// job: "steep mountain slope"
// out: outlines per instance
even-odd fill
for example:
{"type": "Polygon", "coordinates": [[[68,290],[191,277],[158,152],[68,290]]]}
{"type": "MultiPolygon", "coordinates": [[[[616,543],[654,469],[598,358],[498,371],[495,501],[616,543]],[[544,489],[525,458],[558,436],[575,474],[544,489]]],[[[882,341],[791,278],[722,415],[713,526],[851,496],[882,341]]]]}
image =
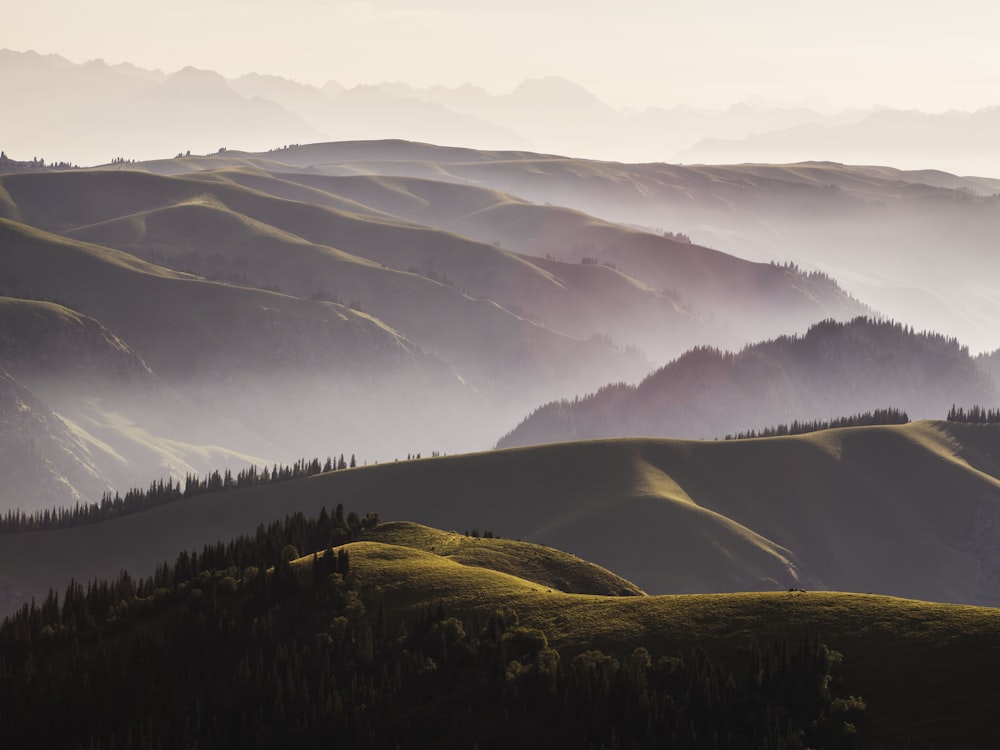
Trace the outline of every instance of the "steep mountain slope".
{"type": "Polygon", "coordinates": [[[46,390],[46,385],[56,385],[69,379],[70,374],[76,384],[98,389],[112,389],[140,381],[152,382],[155,377],[140,357],[96,320],[56,303],[0,297],[0,359],[7,370],[24,382],[30,382],[36,390],[46,390]]]}
{"type": "Polygon", "coordinates": [[[1000,600],[1000,557],[988,530],[1000,521],[1000,457],[995,426],[921,422],[902,426],[837,429],[795,437],[734,441],[625,440],[567,444],[386,464],[324,474],[307,479],[192,497],[108,523],[6,536],[0,552],[0,566],[26,595],[39,595],[73,577],[114,576],[123,567],[143,576],[181,549],[200,549],[202,545],[253,531],[257,524],[295,510],[312,514],[337,503],[376,509],[385,520],[408,520],[443,528],[486,528],[500,535],[562,548],[617,572],[649,593],[751,591],[796,588],[866,591],[932,600],[996,605],[1000,600]]]}
{"type": "Polygon", "coordinates": [[[113,487],[96,465],[86,445],[59,416],[55,414],[29,390],[5,371],[0,370],[0,473],[3,477],[3,486],[0,490],[0,506],[6,509],[19,508],[27,513],[54,507],[67,507],[79,502],[91,502],[113,487]]]}
{"type": "MultiPolygon", "coordinates": [[[[267,439],[254,435],[220,408],[208,403],[193,403],[161,380],[128,345],[93,318],[53,303],[0,297],[0,363],[20,384],[30,384],[32,402],[23,411],[44,413],[48,428],[66,432],[57,439],[77,452],[87,469],[68,467],[61,481],[58,467],[66,465],[66,450],[41,450],[34,434],[11,426],[3,434],[13,455],[34,455],[39,466],[52,475],[51,481],[34,472],[39,481],[38,493],[33,493],[31,483],[7,482],[0,490],[0,507],[23,511],[96,502],[105,491],[145,485],[151,476],[167,474],[179,479],[188,473],[204,474],[220,464],[230,463],[239,466],[272,454],[274,447],[267,439]],[[43,488],[47,481],[60,491],[43,488]]],[[[30,460],[23,468],[35,466],[30,460]]]]}
{"type": "Polygon", "coordinates": [[[582,398],[544,404],[498,442],[501,447],[579,439],[636,435],[707,438],[797,421],[823,420],[889,406],[905,410],[914,418],[943,417],[952,403],[994,405],[1000,402],[996,383],[956,340],[929,333],[916,333],[901,324],[858,318],[848,323],[825,322],[814,326],[802,337],[783,337],[744,348],[736,354],[703,347],[694,349],[653,373],[636,386],[613,384],[582,398]]]}

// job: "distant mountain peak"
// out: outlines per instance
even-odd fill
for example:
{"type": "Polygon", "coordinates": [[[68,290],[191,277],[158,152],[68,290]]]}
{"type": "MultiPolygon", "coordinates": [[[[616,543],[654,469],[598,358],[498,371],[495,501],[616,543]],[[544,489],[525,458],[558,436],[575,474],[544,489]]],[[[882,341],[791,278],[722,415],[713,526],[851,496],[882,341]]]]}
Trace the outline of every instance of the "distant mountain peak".
{"type": "Polygon", "coordinates": [[[168,77],[167,84],[188,88],[230,90],[223,76],[214,71],[196,68],[192,66],[186,66],[168,77]]]}

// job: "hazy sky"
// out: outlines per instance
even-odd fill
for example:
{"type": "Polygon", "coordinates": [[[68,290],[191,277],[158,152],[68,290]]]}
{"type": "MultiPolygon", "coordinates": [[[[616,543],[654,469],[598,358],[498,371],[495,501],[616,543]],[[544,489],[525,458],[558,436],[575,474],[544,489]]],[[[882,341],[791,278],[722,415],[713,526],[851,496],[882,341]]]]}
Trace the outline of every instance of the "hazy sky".
{"type": "Polygon", "coordinates": [[[674,105],[725,106],[753,95],[791,101],[822,99],[834,105],[887,105],[938,111],[950,108],[973,109],[1000,103],[1000,55],[995,51],[1000,6],[992,0],[847,0],[820,3],[801,0],[615,0],[535,0],[374,0],[366,2],[315,2],[311,0],[243,0],[239,2],[120,0],[38,0],[7,4],[0,30],[0,47],[60,54],[77,63],[100,56],[111,63],[126,61],[171,72],[187,65],[213,69],[232,77],[248,72],[273,73],[316,85],[332,79],[348,86],[394,79],[417,85],[473,83],[503,94],[525,78],[556,74],[575,80],[614,106],[674,105]]]}

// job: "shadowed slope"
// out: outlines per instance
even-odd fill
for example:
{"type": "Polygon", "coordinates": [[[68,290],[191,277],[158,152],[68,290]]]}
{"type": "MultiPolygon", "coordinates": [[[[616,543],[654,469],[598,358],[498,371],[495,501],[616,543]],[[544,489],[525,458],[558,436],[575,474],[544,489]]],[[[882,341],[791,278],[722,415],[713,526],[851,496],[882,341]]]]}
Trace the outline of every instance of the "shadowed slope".
{"type": "Polygon", "coordinates": [[[0,567],[23,581],[24,590],[41,593],[70,577],[113,576],[121,566],[143,574],[178,551],[253,531],[257,524],[299,510],[310,514],[338,503],[379,512],[384,520],[404,519],[442,528],[487,528],[503,536],[559,547],[617,572],[651,594],[801,588],[869,591],[931,600],[1000,604],[1000,553],[986,530],[1000,522],[997,426],[922,422],[902,426],[839,429],[795,437],[723,442],[625,440],[567,444],[384,464],[284,483],[189,498],[142,514],[81,528],[6,537],[0,551],[0,567]]]}
{"type": "MultiPolygon", "coordinates": [[[[236,185],[215,174],[168,178],[140,172],[93,172],[42,175],[52,181],[31,179],[38,175],[10,175],[3,181],[26,220],[44,228],[116,247],[173,266],[232,281],[274,286],[296,295],[338,298],[369,310],[425,349],[436,352],[480,382],[501,381],[500,370],[525,384],[557,378],[591,383],[602,370],[613,379],[638,376],[645,366],[597,342],[578,342],[536,323],[531,300],[555,309],[556,322],[594,318],[581,294],[567,291],[557,278],[513,253],[450,233],[382,216],[375,217],[272,196],[236,185]],[[518,359],[520,368],[504,367],[518,359]]],[[[672,305],[649,299],[645,310],[658,306],[663,320],[684,319],[672,305]]],[[[584,339],[598,331],[575,325],[569,333],[584,339]]]]}
{"type": "Polygon", "coordinates": [[[0,369],[0,473],[3,477],[3,486],[0,490],[0,501],[6,509],[16,507],[28,512],[59,506],[67,506],[94,498],[111,489],[111,484],[101,473],[84,443],[75,435],[68,425],[33,393],[4,370],[0,369]]]}
{"type": "Polygon", "coordinates": [[[250,356],[257,367],[276,366],[294,353],[300,363],[331,360],[329,351],[314,345],[339,339],[342,346],[368,337],[370,351],[403,358],[411,356],[410,347],[398,334],[374,320],[339,305],[302,300],[263,291],[211,283],[195,276],[170,271],[119,251],[75,241],[0,219],[4,265],[9,272],[0,283],[0,292],[24,297],[41,296],[66,300],[73,308],[96,318],[135,346],[154,370],[164,375],[195,372],[224,360],[236,367],[250,356]],[[260,346],[250,353],[242,343],[251,336],[260,346]],[[364,338],[352,332],[364,328],[364,338]]]}
{"type": "MultiPolygon", "coordinates": [[[[35,471],[40,480],[36,493],[30,484],[6,483],[0,487],[0,508],[27,511],[99,501],[105,491],[146,484],[151,476],[170,475],[179,480],[187,473],[203,474],[222,464],[242,465],[274,450],[270,444],[240,427],[226,410],[211,403],[193,403],[160,379],[130,346],[95,319],[55,303],[0,297],[0,361],[10,375],[29,387],[39,404],[22,409],[51,411],[51,423],[69,435],[61,442],[74,446],[87,466],[82,484],[80,470],[66,463],[65,450],[43,450],[40,445],[22,445],[20,451],[8,442],[12,455],[33,455],[16,473],[24,477],[35,471]],[[60,481],[57,467],[67,468],[60,481]]],[[[13,423],[5,435],[8,441],[22,441],[33,434],[13,423]]]]}
{"type": "Polygon", "coordinates": [[[498,441],[498,447],[635,435],[710,438],[773,425],[819,420],[893,406],[916,418],[943,416],[953,403],[991,405],[1000,403],[997,385],[957,340],[926,332],[918,333],[898,323],[861,318],[844,323],[827,320],[813,326],[802,336],[785,336],[749,346],[735,353],[698,346],[650,375],[636,386],[612,384],[584,397],[544,404],[498,441]]]}
{"type": "Polygon", "coordinates": [[[471,153],[394,142],[337,145],[326,153],[330,161],[320,168],[334,174],[402,175],[478,185],[540,203],[547,201],[616,222],[664,228],[740,256],[764,260],[780,258],[822,270],[874,308],[915,325],[957,335],[978,350],[996,348],[997,290],[987,279],[996,277],[997,180],[946,175],[932,170],[906,171],[876,166],[857,166],[826,162],[719,165],[622,164],[526,154],[471,153]]]}

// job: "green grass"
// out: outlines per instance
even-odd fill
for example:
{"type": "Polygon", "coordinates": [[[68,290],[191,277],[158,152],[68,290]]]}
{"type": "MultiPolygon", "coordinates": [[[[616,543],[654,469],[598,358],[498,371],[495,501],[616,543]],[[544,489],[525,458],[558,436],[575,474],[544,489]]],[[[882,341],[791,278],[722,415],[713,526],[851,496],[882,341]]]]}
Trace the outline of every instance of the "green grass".
{"type": "MultiPolygon", "coordinates": [[[[640,644],[656,655],[672,655],[699,647],[725,663],[753,641],[763,645],[784,637],[792,645],[813,634],[845,657],[837,673],[837,693],[859,695],[867,702],[862,734],[870,741],[863,746],[938,748],[991,746],[995,736],[990,717],[1000,695],[1000,685],[995,676],[1000,664],[1000,609],[940,604],[874,595],[815,591],[638,597],[613,597],[565,593],[509,574],[459,562],[462,549],[469,544],[451,534],[412,524],[392,524],[381,536],[393,543],[359,542],[348,545],[352,571],[369,606],[382,605],[393,623],[440,604],[448,616],[485,619],[499,609],[516,611],[521,625],[543,629],[550,643],[566,657],[593,647],[622,657],[640,644]]],[[[512,558],[531,558],[539,553],[529,545],[509,549],[512,558]]],[[[311,559],[305,556],[296,564],[306,567],[311,559]]]]}
{"type": "Polygon", "coordinates": [[[437,555],[463,565],[483,568],[509,574],[545,587],[568,593],[585,593],[607,595],[643,595],[637,586],[601,567],[564,552],[540,545],[504,539],[474,537],[452,532],[446,532],[409,522],[391,522],[380,526],[364,535],[364,540],[407,547],[437,555]]]}
{"type": "Polygon", "coordinates": [[[0,569],[22,581],[25,589],[43,597],[49,586],[62,587],[71,575],[114,576],[122,566],[142,575],[180,551],[253,531],[256,525],[298,510],[311,515],[340,503],[361,513],[377,510],[385,521],[408,520],[447,530],[488,529],[506,538],[544,544],[576,554],[631,581],[648,593],[716,593],[799,588],[883,593],[917,599],[985,604],[1000,604],[1000,573],[996,572],[990,531],[1000,519],[1000,452],[997,426],[920,422],[900,426],[850,428],[790,437],[735,441],[697,441],[634,439],[560,444],[390,463],[321,475],[297,481],[197,497],[110,523],[63,531],[5,538],[0,546],[0,569]]]}
{"type": "Polygon", "coordinates": [[[515,609],[522,625],[540,628],[564,656],[594,647],[622,656],[641,644],[655,654],[670,655],[698,646],[724,661],[753,641],[763,644],[782,637],[795,644],[802,635],[815,635],[846,657],[839,673],[839,692],[862,696],[867,703],[864,734],[886,747],[900,747],[911,740],[914,747],[986,747],[995,737],[989,718],[1000,696],[1000,685],[995,676],[1000,664],[1000,610],[923,602],[882,596],[825,592],[785,592],[641,597],[610,597],[562,593],[500,572],[473,568],[449,557],[418,550],[413,546],[455,544],[451,536],[408,525],[385,535],[408,546],[360,542],[348,546],[353,571],[370,603],[381,602],[396,619],[440,603],[448,616],[486,618],[499,608],[515,609]]]}

